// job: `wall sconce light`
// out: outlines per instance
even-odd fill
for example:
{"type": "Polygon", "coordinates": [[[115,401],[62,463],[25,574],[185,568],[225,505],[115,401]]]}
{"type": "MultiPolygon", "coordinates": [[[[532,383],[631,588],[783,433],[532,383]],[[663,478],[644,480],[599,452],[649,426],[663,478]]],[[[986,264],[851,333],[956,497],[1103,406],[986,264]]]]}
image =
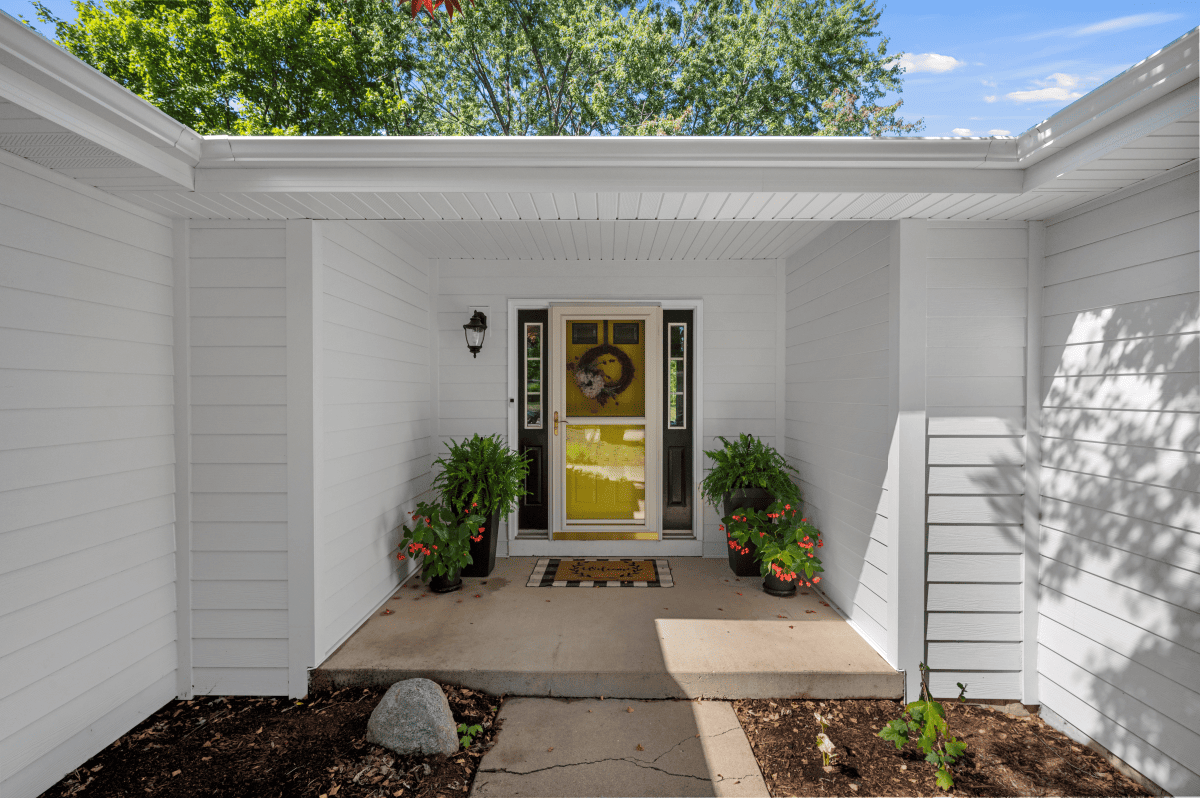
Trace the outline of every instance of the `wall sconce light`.
{"type": "Polygon", "coordinates": [[[487,326],[487,317],[481,310],[475,310],[469,323],[463,325],[464,332],[468,348],[474,359],[481,349],[486,334],[487,326]]]}

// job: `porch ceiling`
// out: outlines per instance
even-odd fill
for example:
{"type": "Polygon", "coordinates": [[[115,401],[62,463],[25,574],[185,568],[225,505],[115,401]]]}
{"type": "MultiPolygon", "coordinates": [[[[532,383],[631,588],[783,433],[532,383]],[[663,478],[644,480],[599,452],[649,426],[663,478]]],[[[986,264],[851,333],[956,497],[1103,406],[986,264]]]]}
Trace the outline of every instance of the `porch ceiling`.
{"type": "Polygon", "coordinates": [[[389,223],[400,237],[429,258],[488,260],[670,261],[773,259],[791,255],[832,223],[825,221],[725,221],[630,220],[527,221],[418,221],[389,223]]]}

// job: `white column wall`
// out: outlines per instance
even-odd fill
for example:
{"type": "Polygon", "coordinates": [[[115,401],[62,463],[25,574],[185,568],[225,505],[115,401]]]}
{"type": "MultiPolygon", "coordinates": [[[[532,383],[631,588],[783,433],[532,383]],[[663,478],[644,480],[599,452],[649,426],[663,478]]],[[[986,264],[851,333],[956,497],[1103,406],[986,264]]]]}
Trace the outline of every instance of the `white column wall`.
{"type": "Polygon", "coordinates": [[[926,657],[933,693],[941,698],[958,696],[957,682],[967,685],[967,698],[1020,700],[1023,695],[1022,556],[1024,540],[1025,387],[1028,229],[1025,222],[930,222],[928,244],[927,331],[928,499],[926,657]]]}
{"type": "Polygon", "coordinates": [[[398,586],[413,564],[396,562],[397,529],[430,485],[434,443],[431,397],[430,319],[431,309],[430,262],[393,235],[384,224],[368,222],[324,222],[320,224],[322,288],[320,399],[323,473],[319,485],[322,494],[315,552],[319,589],[316,596],[316,662],[328,656],[398,586]]]}
{"type": "Polygon", "coordinates": [[[170,221],[0,151],[0,764],[0,793],[8,798],[36,796],[177,695],[175,586],[172,237],[170,221]]]}
{"type": "Polygon", "coordinates": [[[891,337],[889,322],[890,266],[890,224],[883,222],[844,222],[832,226],[787,261],[785,454],[797,469],[806,512],[822,531],[826,542],[820,554],[825,570],[820,587],[881,650],[888,646],[888,470],[891,337]]]}
{"type": "Polygon", "coordinates": [[[191,411],[192,668],[195,694],[287,695],[288,691],[288,622],[287,343],[285,235],[283,222],[193,222],[189,226],[190,383],[191,411]]]}

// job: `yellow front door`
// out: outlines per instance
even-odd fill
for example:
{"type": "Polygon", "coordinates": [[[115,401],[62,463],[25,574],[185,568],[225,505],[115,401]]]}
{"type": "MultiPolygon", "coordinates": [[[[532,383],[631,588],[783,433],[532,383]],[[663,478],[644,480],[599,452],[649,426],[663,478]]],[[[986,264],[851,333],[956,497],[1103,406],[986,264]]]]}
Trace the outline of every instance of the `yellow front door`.
{"type": "Polygon", "coordinates": [[[612,307],[553,307],[550,326],[554,332],[552,436],[555,508],[552,535],[555,539],[596,540],[657,540],[659,536],[659,441],[661,437],[661,414],[655,411],[661,403],[661,308],[616,306],[612,307]]]}

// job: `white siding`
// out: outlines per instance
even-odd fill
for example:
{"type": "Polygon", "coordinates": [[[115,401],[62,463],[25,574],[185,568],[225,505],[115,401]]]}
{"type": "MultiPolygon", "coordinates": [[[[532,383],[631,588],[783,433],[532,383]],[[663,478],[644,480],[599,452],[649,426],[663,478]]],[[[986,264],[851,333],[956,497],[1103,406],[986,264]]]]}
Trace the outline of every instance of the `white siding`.
{"type": "Polygon", "coordinates": [[[288,694],[286,368],[285,238],[282,222],[236,223],[194,222],[189,235],[191,368],[193,677],[195,694],[288,694]]]}
{"type": "Polygon", "coordinates": [[[885,222],[847,223],[832,226],[787,262],[786,377],[786,455],[799,471],[806,512],[824,533],[822,588],[880,649],[887,647],[887,509],[885,480],[891,431],[888,427],[890,398],[889,379],[889,227],[885,222]]]}
{"type": "Polygon", "coordinates": [[[174,579],[172,288],[171,229],[167,221],[4,153],[0,158],[0,464],[0,794],[14,798],[37,795],[176,695],[176,631],[174,579]]]}
{"type": "Polygon", "coordinates": [[[1044,412],[1038,686],[1046,713],[1074,733],[1091,737],[1174,795],[1200,795],[1200,504],[1200,343],[1197,175],[1194,169],[1177,179],[1047,225],[1042,389],[1044,412]]]}
{"type": "MultiPolygon", "coordinates": [[[[741,432],[751,433],[776,447],[777,261],[610,262],[568,261],[447,261],[440,262],[438,280],[439,433],[442,441],[478,434],[507,433],[507,298],[578,298],[582,300],[703,299],[704,331],[700,344],[703,354],[704,449],[713,449],[716,435],[735,437],[741,432]],[[465,347],[462,326],[470,316],[469,307],[487,307],[489,334],[476,360],[465,347]]],[[[704,511],[704,554],[713,557],[726,557],[724,534],[718,531],[719,515],[709,506],[704,511]]],[[[446,451],[439,441],[437,452],[446,451]]]]}
{"type": "Polygon", "coordinates": [[[316,601],[318,663],[331,653],[400,582],[402,574],[395,557],[398,528],[416,496],[429,489],[433,445],[430,398],[429,261],[398,240],[382,224],[367,222],[328,222],[322,225],[323,287],[323,447],[324,451],[323,518],[317,526],[316,564],[320,591],[316,601]]]}
{"type": "Polygon", "coordinates": [[[928,417],[928,537],[926,571],[929,590],[926,624],[926,662],[931,670],[931,688],[937,696],[957,696],[957,681],[968,685],[968,698],[1021,699],[1021,559],[1023,548],[1025,331],[1027,298],[1027,231],[1025,223],[970,223],[932,222],[928,242],[927,395],[928,417]],[[977,587],[994,592],[993,600],[943,602],[944,591],[973,590],[977,587]]]}

